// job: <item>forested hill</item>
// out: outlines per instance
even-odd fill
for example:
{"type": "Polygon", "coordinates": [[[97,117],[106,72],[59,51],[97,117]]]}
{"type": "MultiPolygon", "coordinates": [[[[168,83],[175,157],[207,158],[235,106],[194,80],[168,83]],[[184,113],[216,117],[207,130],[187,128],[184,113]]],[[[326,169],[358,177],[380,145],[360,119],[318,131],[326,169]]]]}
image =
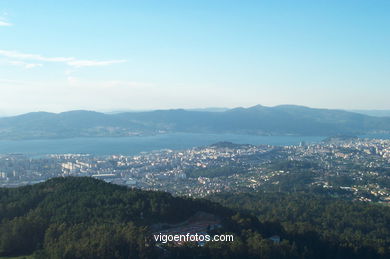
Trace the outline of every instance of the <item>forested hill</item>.
{"type": "Polygon", "coordinates": [[[30,254],[42,249],[36,258],[110,258],[99,253],[113,253],[119,255],[111,258],[128,258],[129,254],[135,254],[141,256],[153,254],[153,249],[147,250],[145,241],[148,236],[146,227],[156,223],[177,223],[185,220],[199,211],[208,212],[213,214],[230,216],[232,211],[221,206],[205,200],[194,200],[174,197],[167,193],[161,192],[135,190],[87,177],[70,177],[66,178],[55,178],[39,184],[12,189],[0,188],[0,256],[4,256],[30,254]],[[79,243],[83,240],[87,243],[79,243]]]}
{"type": "MultiPolygon", "coordinates": [[[[379,254],[385,254],[390,255],[390,207],[375,204],[371,204],[360,202],[354,202],[328,197],[330,196],[299,192],[295,193],[260,192],[255,192],[251,193],[243,193],[234,195],[228,194],[216,194],[209,197],[210,200],[217,202],[230,208],[245,213],[249,213],[256,216],[262,222],[267,222],[271,221],[280,223],[283,227],[286,237],[298,243],[305,244],[310,244],[319,248],[317,249],[323,249],[321,243],[315,244],[319,240],[325,240],[329,244],[337,244],[341,247],[348,248],[358,251],[359,257],[364,258],[373,258],[374,251],[379,254]]],[[[343,257],[338,253],[339,258],[349,258],[347,255],[343,257]]]]}
{"type": "Polygon", "coordinates": [[[287,105],[268,107],[258,105],[247,108],[237,108],[219,112],[185,110],[181,109],[171,110],[160,110],[145,112],[130,112],[115,114],[107,114],[89,111],[74,111],[59,113],[35,112],[12,117],[0,118],[0,139],[56,138],[80,137],[123,136],[148,134],[184,132],[189,133],[228,133],[274,135],[305,135],[328,136],[345,134],[354,135],[376,132],[390,132],[390,117],[375,117],[341,110],[315,109],[301,106],[287,105]]]}
{"type": "Polygon", "coordinates": [[[221,194],[209,198],[214,201],[174,197],[167,193],[129,189],[125,187],[109,184],[96,179],[71,177],[53,179],[44,183],[12,189],[0,189],[0,256],[14,256],[27,255],[32,258],[184,258],[389,258],[389,236],[390,208],[335,200],[319,196],[282,194],[221,194]],[[151,237],[151,226],[157,223],[177,223],[182,222],[199,212],[206,212],[220,219],[222,227],[215,230],[209,234],[229,233],[234,235],[234,242],[208,242],[203,248],[195,244],[157,246],[151,237]],[[280,235],[281,243],[274,243],[268,238],[274,235],[280,235]]]}

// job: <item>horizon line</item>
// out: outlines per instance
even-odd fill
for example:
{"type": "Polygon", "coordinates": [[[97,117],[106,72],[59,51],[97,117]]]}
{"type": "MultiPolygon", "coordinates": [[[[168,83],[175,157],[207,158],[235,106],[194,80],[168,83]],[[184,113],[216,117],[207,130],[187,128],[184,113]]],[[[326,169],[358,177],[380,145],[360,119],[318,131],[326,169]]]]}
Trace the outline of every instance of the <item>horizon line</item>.
{"type": "Polygon", "coordinates": [[[390,112],[390,108],[388,109],[352,109],[338,108],[312,107],[304,105],[290,104],[281,104],[270,106],[258,104],[257,105],[247,106],[221,107],[201,107],[183,108],[179,107],[175,108],[162,108],[140,109],[113,109],[109,110],[105,109],[73,109],[60,111],[56,112],[52,111],[39,110],[22,112],[10,112],[2,113],[0,110],[0,118],[11,117],[23,115],[33,113],[42,113],[59,114],[63,113],[81,111],[94,112],[106,114],[117,114],[130,112],[148,112],[159,111],[182,110],[188,111],[211,112],[222,112],[235,109],[248,109],[258,107],[270,108],[274,108],[284,106],[298,107],[311,109],[328,110],[335,110],[351,112],[359,113],[360,112],[390,112]]]}

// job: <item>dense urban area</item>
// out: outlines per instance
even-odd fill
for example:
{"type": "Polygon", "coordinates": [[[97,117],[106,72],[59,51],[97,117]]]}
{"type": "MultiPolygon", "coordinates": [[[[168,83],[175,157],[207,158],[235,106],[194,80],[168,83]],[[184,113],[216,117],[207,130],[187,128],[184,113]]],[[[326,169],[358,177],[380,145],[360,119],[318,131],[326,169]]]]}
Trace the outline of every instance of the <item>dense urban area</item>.
{"type": "Polygon", "coordinates": [[[50,178],[64,176],[89,176],[120,185],[148,190],[158,190],[167,191],[173,194],[194,197],[200,197],[219,192],[242,192],[252,190],[261,190],[283,192],[293,192],[309,189],[316,192],[324,192],[339,197],[370,202],[390,203],[390,140],[349,138],[330,138],[320,143],[285,146],[262,145],[258,146],[222,142],[209,146],[177,151],[163,150],[132,156],[113,155],[109,156],[96,156],[88,154],[54,154],[38,157],[29,157],[18,154],[0,155],[0,187],[14,187],[42,182],[50,178]]]}

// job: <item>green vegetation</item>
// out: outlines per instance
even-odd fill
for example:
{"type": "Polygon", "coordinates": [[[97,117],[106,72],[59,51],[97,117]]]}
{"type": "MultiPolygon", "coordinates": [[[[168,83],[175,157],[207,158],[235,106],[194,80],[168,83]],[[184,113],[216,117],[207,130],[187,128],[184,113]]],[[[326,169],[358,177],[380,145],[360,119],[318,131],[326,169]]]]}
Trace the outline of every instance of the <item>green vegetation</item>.
{"type": "Polygon", "coordinates": [[[389,248],[390,240],[390,208],[343,201],[305,194],[222,194],[213,196],[208,200],[193,199],[174,197],[167,193],[135,190],[110,184],[90,178],[78,178],[71,177],[53,179],[41,184],[12,189],[0,189],[0,256],[10,257],[27,255],[32,258],[172,258],[388,258],[390,254],[389,248]],[[203,248],[191,242],[179,247],[169,243],[163,248],[157,246],[152,238],[150,227],[157,223],[177,223],[183,221],[200,211],[210,213],[220,218],[222,227],[214,230],[212,234],[234,234],[234,242],[209,242],[203,248]],[[274,243],[267,238],[278,234],[281,238],[281,243],[274,243]]]}
{"type": "Polygon", "coordinates": [[[48,258],[87,258],[85,254],[90,253],[92,258],[102,258],[106,255],[111,254],[116,258],[127,258],[130,253],[142,255],[147,231],[144,226],[160,222],[172,223],[182,221],[201,210],[208,212],[215,213],[218,206],[203,200],[194,201],[181,198],[175,198],[167,193],[132,190],[90,178],[76,178],[70,177],[53,179],[41,184],[14,189],[0,189],[0,256],[14,256],[32,253],[42,249],[48,258]],[[89,240],[92,242],[79,242],[83,240],[89,240]],[[125,246],[130,248],[123,249],[121,245],[125,246]],[[179,207],[182,213],[177,213],[179,207]],[[117,245],[113,246],[114,240],[117,245]]]}
{"type": "Polygon", "coordinates": [[[30,256],[18,256],[14,257],[0,257],[0,259],[31,259],[34,257],[30,256]]]}
{"type": "MultiPolygon", "coordinates": [[[[254,215],[262,222],[274,222],[282,225],[284,231],[284,237],[295,242],[299,246],[314,246],[319,248],[320,253],[326,252],[323,247],[324,243],[334,249],[335,255],[348,250],[357,252],[356,256],[363,258],[372,258],[381,255],[384,257],[390,255],[390,208],[384,206],[340,200],[321,195],[302,193],[275,193],[259,192],[257,193],[232,195],[230,194],[221,194],[210,197],[211,200],[236,210],[254,215]]],[[[340,258],[350,258],[347,255],[340,258]]]]}

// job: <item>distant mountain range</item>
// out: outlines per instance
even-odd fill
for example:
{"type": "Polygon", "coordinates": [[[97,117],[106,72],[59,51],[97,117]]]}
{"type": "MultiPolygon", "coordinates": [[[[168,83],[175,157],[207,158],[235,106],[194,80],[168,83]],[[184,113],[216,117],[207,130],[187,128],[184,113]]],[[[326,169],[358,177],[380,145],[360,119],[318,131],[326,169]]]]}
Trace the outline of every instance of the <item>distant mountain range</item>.
{"type": "Polygon", "coordinates": [[[349,111],[354,112],[366,115],[380,117],[390,117],[390,110],[351,110],[349,111]]]}
{"type": "Polygon", "coordinates": [[[169,133],[179,132],[190,133],[231,133],[265,135],[310,135],[317,136],[354,135],[370,133],[390,133],[390,117],[376,117],[342,110],[316,109],[301,106],[289,105],[283,105],[272,107],[258,105],[247,108],[236,108],[223,111],[205,111],[177,109],[171,110],[160,110],[140,112],[128,112],[113,114],[108,114],[90,111],[72,111],[60,113],[36,112],[10,117],[0,118],[0,139],[7,139],[66,138],[75,137],[124,136],[169,133]]]}

